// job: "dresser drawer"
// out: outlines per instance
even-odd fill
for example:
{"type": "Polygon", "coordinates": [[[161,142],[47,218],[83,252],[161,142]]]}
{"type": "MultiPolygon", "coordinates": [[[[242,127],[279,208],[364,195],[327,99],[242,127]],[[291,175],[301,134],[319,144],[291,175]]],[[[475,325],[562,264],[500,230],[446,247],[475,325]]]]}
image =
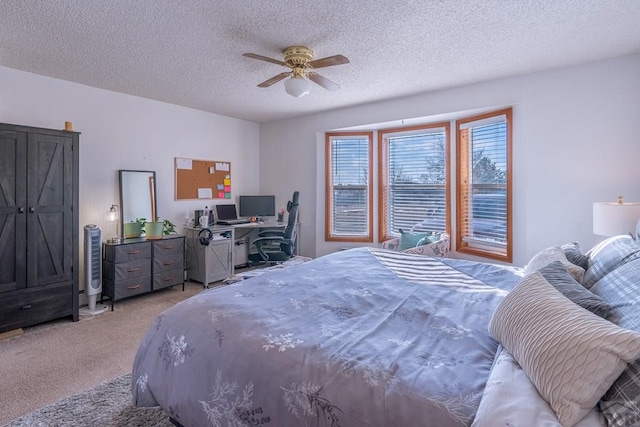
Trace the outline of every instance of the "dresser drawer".
{"type": "Polygon", "coordinates": [[[104,283],[108,290],[108,294],[111,298],[112,293],[114,300],[125,298],[139,294],[146,293],[151,291],[151,276],[145,276],[143,277],[139,277],[122,281],[113,282],[109,279],[105,279],[104,283]]]}
{"type": "Polygon", "coordinates": [[[184,273],[183,267],[179,269],[171,270],[159,273],[154,274],[153,281],[153,289],[155,290],[160,289],[178,284],[182,284],[184,281],[183,277],[184,273]]]}
{"type": "Polygon", "coordinates": [[[136,260],[124,263],[115,264],[108,261],[103,261],[103,273],[104,277],[108,278],[117,282],[117,281],[126,280],[138,277],[149,276],[151,275],[151,259],[143,259],[141,260],[136,260]]]}
{"type": "Polygon", "coordinates": [[[137,243],[118,245],[114,246],[110,245],[106,245],[104,258],[108,261],[115,263],[122,263],[137,260],[151,258],[151,245],[149,241],[137,243]]]}
{"type": "Polygon", "coordinates": [[[39,290],[34,292],[24,291],[18,291],[11,295],[0,299],[0,324],[3,330],[9,330],[46,321],[55,318],[73,314],[73,287],[70,285],[65,285],[39,290]]]}
{"type": "Polygon", "coordinates": [[[153,254],[154,258],[160,257],[167,255],[179,255],[183,256],[184,252],[184,237],[178,237],[180,238],[175,238],[156,240],[153,243],[153,254]]]}
{"type": "Polygon", "coordinates": [[[154,274],[171,270],[184,269],[184,257],[183,252],[179,254],[171,255],[167,255],[160,257],[154,258],[153,263],[153,272],[154,274]]]}

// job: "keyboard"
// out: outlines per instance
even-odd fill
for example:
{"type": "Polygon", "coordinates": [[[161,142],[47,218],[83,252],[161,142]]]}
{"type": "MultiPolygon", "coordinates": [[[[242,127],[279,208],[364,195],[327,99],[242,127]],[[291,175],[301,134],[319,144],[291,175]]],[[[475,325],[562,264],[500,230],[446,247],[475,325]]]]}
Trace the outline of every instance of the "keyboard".
{"type": "Polygon", "coordinates": [[[217,221],[218,224],[225,225],[234,225],[250,223],[250,219],[241,218],[237,218],[239,219],[225,220],[217,221]]]}

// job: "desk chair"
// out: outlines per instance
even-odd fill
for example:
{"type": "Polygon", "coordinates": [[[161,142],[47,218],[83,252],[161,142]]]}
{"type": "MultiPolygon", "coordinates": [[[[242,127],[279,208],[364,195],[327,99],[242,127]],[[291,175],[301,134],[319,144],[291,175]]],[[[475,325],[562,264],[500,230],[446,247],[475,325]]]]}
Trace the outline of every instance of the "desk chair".
{"type": "Polygon", "coordinates": [[[284,231],[276,230],[267,230],[260,233],[258,238],[252,242],[258,252],[249,254],[249,262],[253,265],[268,263],[274,264],[286,261],[294,255],[295,247],[299,200],[299,192],[295,191],[292,196],[292,200],[287,203],[287,210],[289,213],[287,225],[284,231]]]}

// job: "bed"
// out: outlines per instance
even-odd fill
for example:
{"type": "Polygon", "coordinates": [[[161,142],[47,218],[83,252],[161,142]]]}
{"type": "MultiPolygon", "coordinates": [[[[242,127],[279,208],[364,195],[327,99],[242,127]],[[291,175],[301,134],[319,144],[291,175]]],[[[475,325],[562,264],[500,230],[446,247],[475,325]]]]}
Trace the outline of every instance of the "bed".
{"type": "MultiPolygon", "coordinates": [[[[161,406],[175,425],[187,426],[439,426],[546,426],[575,425],[581,427],[607,425],[597,399],[570,413],[570,418],[559,412],[557,398],[544,395],[545,383],[540,384],[520,350],[523,344],[510,336],[509,323],[518,324],[510,306],[525,285],[532,289],[543,273],[513,267],[453,259],[435,258],[373,248],[357,248],[331,254],[308,262],[201,293],[159,314],[142,340],[134,362],[132,391],[135,406],[161,406]],[[518,398],[509,395],[517,389],[518,398]],[[517,413],[535,415],[524,418],[517,413]]],[[[600,328],[600,321],[629,334],[621,336],[625,349],[606,356],[616,360],[615,368],[597,366],[609,375],[604,380],[596,375],[591,378],[602,388],[607,381],[613,382],[640,354],[640,335],[593,314],[562,295],[551,294],[551,299],[566,300],[600,328]]],[[[531,264],[552,264],[554,256],[561,256],[563,264],[555,266],[568,274],[572,263],[562,247],[559,252],[541,253],[531,264]]],[[[606,314],[622,321],[614,300],[606,314]]],[[[603,278],[605,269],[586,256],[603,278]]],[[[582,277],[594,281],[587,264],[582,277]]],[[[634,320],[624,323],[625,328],[638,329],[634,320]]],[[[548,288],[535,289],[542,295],[548,288]]]]}

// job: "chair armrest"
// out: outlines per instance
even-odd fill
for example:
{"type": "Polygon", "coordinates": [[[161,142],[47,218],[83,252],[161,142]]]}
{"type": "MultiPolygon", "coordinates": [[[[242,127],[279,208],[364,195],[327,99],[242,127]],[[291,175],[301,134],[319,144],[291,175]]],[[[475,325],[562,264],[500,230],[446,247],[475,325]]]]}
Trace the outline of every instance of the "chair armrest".
{"type": "Polygon", "coordinates": [[[283,237],[284,235],[284,231],[280,230],[265,230],[258,233],[259,238],[260,237],[270,237],[274,236],[283,237]]]}
{"type": "Polygon", "coordinates": [[[293,244],[293,241],[290,239],[285,239],[284,237],[278,236],[269,236],[265,237],[261,237],[256,239],[251,242],[256,245],[275,244],[293,244]]]}

